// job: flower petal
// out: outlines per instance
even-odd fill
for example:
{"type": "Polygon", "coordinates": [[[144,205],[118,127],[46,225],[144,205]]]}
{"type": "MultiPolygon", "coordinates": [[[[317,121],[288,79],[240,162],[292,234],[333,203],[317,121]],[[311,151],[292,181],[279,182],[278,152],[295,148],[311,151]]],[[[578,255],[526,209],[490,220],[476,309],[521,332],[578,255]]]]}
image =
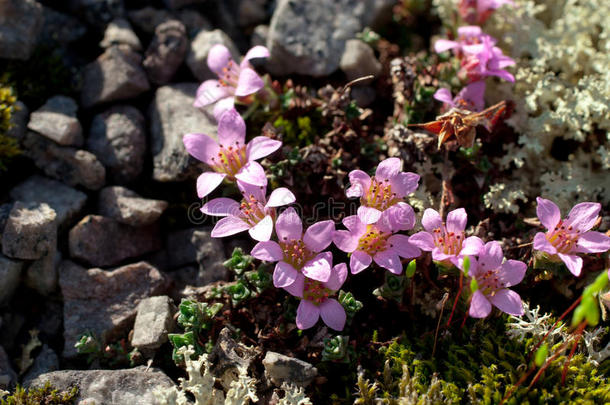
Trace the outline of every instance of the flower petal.
{"type": "Polygon", "coordinates": [[[414,258],[420,256],[421,252],[420,249],[409,242],[409,237],[405,235],[397,234],[389,237],[388,240],[391,249],[401,257],[406,258],[414,258]]]}
{"type": "Polygon", "coordinates": [[[235,95],[239,97],[243,97],[257,92],[264,87],[264,83],[261,77],[251,68],[247,67],[242,68],[240,73],[237,86],[235,90],[235,95]]]}
{"type": "Polygon", "coordinates": [[[456,41],[452,41],[444,39],[440,39],[435,42],[434,47],[436,53],[441,53],[451,49],[457,48],[460,46],[459,45],[456,41]]]}
{"type": "Polygon", "coordinates": [[[289,207],[278,216],[275,227],[279,242],[294,240],[299,240],[303,237],[302,222],[294,207],[289,207]]]}
{"type": "Polygon", "coordinates": [[[559,258],[562,260],[570,272],[574,275],[578,277],[581,273],[583,262],[582,258],[576,255],[558,253],[559,258]]]}
{"type": "Polygon", "coordinates": [[[203,198],[209,194],[218,187],[223,180],[226,176],[226,174],[219,173],[213,172],[204,172],[197,178],[196,185],[197,193],[199,198],[203,198]]]}
{"type": "Polygon", "coordinates": [[[482,271],[487,271],[496,269],[500,267],[504,258],[501,246],[497,241],[492,241],[485,244],[479,253],[479,265],[482,271]]]}
{"type": "Polygon", "coordinates": [[[458,209],[451,211],[447,214],[446,228],[448,232],[453,232],[457,233],[465,231],[467,220],[467,216],[466,212],[464,208],[458,208],[458,209]]]}
{"type": "Polygon", "coordinates": [[[265,241],[263,242],[258,242],[251,251],[250,255],[257,259],[270,262],[275,262],[283,260],[284,255],[283,251],[279,245],[279,244],[274,241],[265,241]]]}
{"type": "MultiPolygon", "coordinates": [[[[453,97],[450,90],[446,88],[440,88],[433,94],[433,98],[437,100],[447,104],[452,107],[455,107],[455,103],[453,101],[453,97]]],[[[435,48],[437,43],[441,41],[445,41],[446,40],[440,40],[436,42],[435,46],[435,48]]],[[[446,41],[447,42],[451,42],[456,43],[453,41],[446,41]]],[[[443,52],[437,50],[437,53],[443,52]]],[[[446,48],[449,49],[451,48],[446,48]]]]}
{"type": "Polygon", "coordinates": [[[332,256],[332,252],[324,252],[318,254],[314,259],[310,260],[302,267],[301,271],[303,275],[311,279],[322,282],[327,282],[331,276],[332,256]]]}
{"type": "Polygon", "coordinates": [[[355,250],[352,254],[350,258],[350,269],[352,274],[357,274],[368,267],[369,267],[372,261],[372,257],[368,254],[359,250],[355,250]]]}
{"type": "Polygon", "coordinates": [[[334,232],[333,237],[333,243],[341,250],[348,253],[354,252],[357,247],[359,242],[359,238],[348,231],[343,230],[339,230],[334,232]]]}
{"type": "Polygon", "coordinates": [[[319,307],[310,302],[303,299],[300,303],[297,309],[296,322],[297,327],[302,330],[310,328],[315,325],[318,320],[320,315],[320,311],[319,307]]]}
{"type": "Polygon", "coordinates": [[[255,46],[249,50],[248,51],[244,57],[245,62],[255,58],[265,58],[269,57],[270,53],[268,49],[264,46],[258,45],[259,46],[255,46]]]}
{"type": "Polygon", "coordinates": [[[246,222],[241,219],[236,217],[229,216],[219,220],[214,227],[210,235],[215,238],[229,236],[243,231],[250,228],[250,227],[246,222]]]}
{"type": "Polygon", "coordinates": [[[361,170],[352,170],[349,174],[350,187],[346,188],[346,196],[349,198],[360,197],[365,194],[370,187],[371,182],[371,178],[368,174],[361,170]]]}
{"type": "Polygon", "coordinates": [[[596,222],[602,205],[598,203],[584,202],[585,203],[580,203],[574,206],[566,218],[565,223],[566,227],[572,226],[573,227],[581,232],[585,232],[591,229],[596,222]]]}
{"type": "Polygon", "coordinates": [[[201,108],[205,107],[222,99],[233,96],[229,88],[225,86],[222,86],[218,80],[205,80],[198,88],[196,94],[195,100],[193,106],[197,108],[201,108]]]}
{"type": "Polygon", "coordinates": [[[382,212],[381,216],[378,222],[378,228],[384,232],[394,232],[402,230],[409,230],[413,228],[415,224],[415,215],[412,207],[408,204],[404,202],[398,202],[382,212]]]}
{"type": "Polygon", "coordinates": [[[610,248],[610,237],[609,237],[603,233],[594,231],[589,231],[582,234],[579,238],[577,243],[577,247],[579,252],[588,253],[602,253],[608,251],[610,248]]]}
{"type": "Polygon", "coordinates": [[[388,158],[380,162],[376,170],[375,176],[378,181],[390,180],[392,178],[400,172],[402,168],[402,161],[398,158],[392,157],[394,158],[388,158]]]}
{"type": "Polygon", "coordinates": [[[291,284],[285,287],[283,287],[288,293],[296,297],[298,297],[302,298],[303,296],[304,286],[304,282],[305,278],[302,274],[297,272],[296,280],[291,284]]]}
{"type": "Polygon", "coordinates": [[[332,241],[335,229],[334,222],[330,220],[318,222],[310,226],[304,233],[303,240],[308,249],[315,252],[320,252],[328,247],[332,241]]]}
{"type": "Polygon", "coordinates": [[[462,256],[466,255],[471,256],[478,255],[481,250],[482,250],[484,246],[484,242],[480,238],[476,236],[470,236],[464,240],[463,245],[462,243],[462,248],[459,254],[462,256]]]}
{"type": "Polygon", "coordinates": [[[357,214],[360,220],[365,224],[373,224],[377,222],[381,216],[382,212],[375,208],[360,205],[357,210],[357,214]]]}
{"type": "Polygon", "coordinates": [[[208,53],[207,62],[209,69],[215,73],[219,76],[223,74],[223,68],[225,68],[230,60],[232,60],[231,54],[228,48],[221,44],[216,44],[210,49],[208,53]]]}
{"type": "Polygon", "coordinates": [[[561,219],[560,211],[556,204],[549,200],[537,197],[537,215],[543,225],[549,230],[553,230],[557,225],[561,219]]]}
{"type": "Polygon", "coordinates": [[[542,251],[553,255],[557,253],[557,249],[550,243],[546,237],[545,233],[540,232],[535,235],[533,242],[533,246],[534,250],[542,251]]]}
{"type": "Polygon", "coordinates": [[[469,315],[474,318],[484,318],[488,316],[491,311],[491,304],[486,297],[482,294],[480,290],[476,290],[472,296],[469,311],[469,315]]]}
{"type": "Polygon", "coordinates": [[[281,187],[272,191],[265,207],[278,207],[291,204],[297,199],[292,192],[286,188],[281,187]]]}
{"type": "Polygon", "coordinates": [[[230,146],[235,147],[242,147],[245,145],[246,127],[245,122],[239,113],[233,108],[222,114],[218,123],[218,136],[220,147],[226,147],[230,146]]]}
{"type": "Polygon", "coordinates": [[[390,249],[384,251],[378,252],[373,256],[373,260],[380,266],[385,268],[391,272],[398,275],[402,273],[403,266],[397,253],[390,249]]]}
{"type": "Polygon", "coordinates": [[[201,212],[207,215],[216,216],[237,216],[240,212],[240,205],[235,201],[229,198],[222,197],[220,198],[216,198],[209,201],[201,207],[201,212]]]}
{"type": "Polygon", "coordinates": [[[341,304],[337,300],[330,298],[320,304],[319,308],[321,317],[325,324],[331,328],[338,331],[342,331],[345,325],[346,319],[346,314],[345,310],[341,304]]]}
{"type": "Polygon", "coordinates": [[[213,114],[217,122],[218,122],[224,113],[234,108],[235,98],[232,96],[224,98],[217,101],[215,105],[213,110],[213,114]]]}
{"type": "Polygon", "coordinates": [[[242,198],[252,200],[253,197],[257,202],[264,203],[266,200],[266,186],[259,186],[239,181],[237,183],[238,188],[242,194],[242,198]]]}
{"type": "Polygon", "coordinates": [[[455,99],[455,103],[457,104],[461,103],[465,104],[467,109],[474,111],[481,111],[484,107],[484,96],[486,88],[485,80],[481,80],[470,83],[466,86],[456,95],[455,99]]]}
{"type": "Polygon", "coordinates": [[[249,229],[249,233],[252,238],[257,241],[268,241],[272,235],[273,229],[273,218],[269,215],[267,215],[261,220],[253,227],[249,229]]]}
{"type": "Polygon", "coordinates": [[[287,263],[283,261],[279,261],[276,265],[274,270],[273,277],[273,283],[276,288],[284,288],[291,285],[295,282],[297,278],[298,272],[294,267],[287,263]]]}
{"type": "Polygon", "coordinates": [[[519,294],[509,289],[503,289],[495,292],[495,294],[489,297],[491,303],[502,311],[508,314],[516,316],[520,316],[524,314],[522,302],[519,294]]]}
{"type": "Polygon", "coordinates": [[[346,216],[342,221],[343,225],[354,235],[359,235],[365,232],[366,228],[366,224],[361,221],[357,215],[346,216]]]}
{"type": "Polygon", "coordinates": [[[257,136],[250,141],[247,145],[247,150],[246,152],[248,161],[260,159],[267,156],[271,154],[281,147],[282,141],[274,140],[266,136],[257,136]]]}
{"type": "Polygon", "coordinates": [[[397,198],[402,198],[412,193],[417,189],[420,176],[415,173],[409,172],[400,172],[392,178],[390,180],[391,187],[397,198]]]}
{"type": "Polygon", "coordinates": [[[442,228],[442,219],[437,211],[429,208],[424,211],[422,219],[422,224],[425,230],[430,232],[438,228],[442,228]]]}
{"type": "Polygon", "coordinates": [[[425,251],[431,251],[435,248],[433,236],[429,232],[421,231],[409,237],[409,243],[425,251]]]}
{"type": "Polygon", "coordinates": [[[211,158],[217,155],[219,150],[219,146],[217,142],[208,135],[197,133],[190,133],[183,136],[183,143],[188,153],[197,159],[213,167],[214,162],[211,158]]]}
{"type": "Polygon", "coordinates": [[[522,281],[527,269],[527,265],[523,262],[510,259],[512,260],[508,260],[501,265],[501,269],[497,274],[499,283],[500,281],[504,287],[510,287],[520,283],[522,281]]]}
{"type": "Polygon", "coordinates": [[[331,271],[331,275],[328,281],[324,283],[324,286],[329,289],[334,291],[339,290],[345,281],[347,277],[348,269],[347,271],[347,266],[345,263],[341,263],[334,266],[331,271]]]}
{"type": "Polygon", "coordinates": [[[254,161],[250,161],[243,166],[235,176],[238,182],[241,182],[256,186],[267,186],[267,180],[264,169],[262,167],[258,162],[254,161]]]}

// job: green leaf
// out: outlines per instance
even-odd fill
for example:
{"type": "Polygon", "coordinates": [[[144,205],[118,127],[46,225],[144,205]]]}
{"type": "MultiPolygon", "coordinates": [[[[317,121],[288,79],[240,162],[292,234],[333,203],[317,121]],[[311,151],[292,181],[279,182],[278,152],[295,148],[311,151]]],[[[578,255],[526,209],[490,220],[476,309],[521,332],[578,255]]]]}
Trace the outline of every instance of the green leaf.
{"type": "Polygon", "coordinates": [[[409,263],[406,270],[406,277],[409,278],[413,277],[416,271],[417,265],[416,260],[414,259],[409,262],[409,263]]]}
{"type": "Polygon", "coordinates": [[[536,352],[535,357],[535,363],[537,367],[541,367],[545,362],[548,356],[548,352],[549,348],[547,343],[545,343],[540,346],[536,352]]]}

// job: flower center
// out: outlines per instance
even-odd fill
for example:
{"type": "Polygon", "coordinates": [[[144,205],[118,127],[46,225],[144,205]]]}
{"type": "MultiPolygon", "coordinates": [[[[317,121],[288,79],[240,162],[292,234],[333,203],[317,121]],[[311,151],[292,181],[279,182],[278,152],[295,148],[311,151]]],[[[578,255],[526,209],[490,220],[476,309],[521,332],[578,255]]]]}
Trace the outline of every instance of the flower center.
{"type": "Polygon", "coordinates": [[[264,205],[264,201],[259,201],[254,195],[250,194],[249,196],[244,195],[240,207],[241,214],[240,216],[243,220],[251,226],[255,225],[263,219],[266,215],[266,210],[264,205]]]}
{"type": "Polygon", "coordinates": [[[316,255],[308,249],[305,244],[301,239],[291,239],[293,240],[282,241],[279,243],[282,250],[284,254],[284,261],[291,265],[298,270],[302,268],[305,263],[313,258],[316,255]]]}
{"type": "Polygon", "coordinates": [[[231,59],[230,58],[226,66],[222,68],[222,72],[219,75],[219,82],[221,86],[225,87],[229,87],[236,88],[238,84],[239,77],[241,72],[241,67],[231,59]]]}
{"type": "MultiPolygon", "coordinates": [[[[501,282],[498,277],[499,269],[493,269],[484,271],[477,276],[477,280],[479,287],[482,291],[483,294],[493,296],[497,290],[505,288],[505,283],[501,282]]],[[[481,264],[482,267],[485,264],[481,264]]]]}
{"type": "Polygon", "coordinates": [[[387,240],[391,235],[391,233],[385,233],[381,231],[374,225],[368,225],[365,234],[361,237],[360,237],[357,250],[361,250],[370,255],[373,256],[378,252],[386,250],[388,245],[387,240]]]}
{"type": "Polygon", "coordinates": [[[304,283],[303,298],[306,300],[311,302],[315,305],[319,305],[325,301],[331,295],[333,291],[325,287],[321,282],[307,278],[306,277],[304,283]]]}
{"type": "Polygon", "coordinates": [[[371,180],[371,184],[369,188],[361,199],[361,204],[370,207],[383,211],[401,200],[400,198],[397,198],[396,193],[392,191],[389,180],[379,181],[374,176],[371,180]]]}
{"type": "Polygon", "coordinates": [[[444,223],[443,226],[438,228],[434,229],[433,233],[434,243],[444,254],[451,255],[457,255],[461,251],[462,245],[464,238],[463,232],[456,233],[454,232],[447,232],[444,223]]]}
{"type": "Polygon", "coordinates": [[[233,180],[235,175],[247,162],[246,149],[246,145],[240,145],[240,141],[236,141],[233,145],[226,146],[220,145],[220,148],[216,156],[212,156],[211,159],[213,162],[212,169],[220,173],[224,173],[228,175],[230,180],[233,180]]]}
{"type": "Polygon", "coordinates": [[[579,238],[579,231],[575,229],[571,226],[566,226],[562,219],[553,231],[548,231],[546,235],[547,240],[556,248],[559,253],[563,253],[567,254],[570,253],[577,243],[579,238]]]}

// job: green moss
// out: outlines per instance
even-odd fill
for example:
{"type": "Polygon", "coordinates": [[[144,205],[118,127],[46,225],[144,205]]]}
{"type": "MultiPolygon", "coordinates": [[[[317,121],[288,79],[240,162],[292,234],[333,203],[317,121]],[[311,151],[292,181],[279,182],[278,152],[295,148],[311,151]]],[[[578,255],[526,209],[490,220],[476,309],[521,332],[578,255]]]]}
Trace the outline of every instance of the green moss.
{"type": "Polygon", "coordinates": [[[312,124],[312,119],[308,116],[299,116],[293,120],[282,117],[277,118],[273,123],[274,127],[284,133],[283,142],[287,145],[297,147],[301,147],[311,145],[315,140],[315,138],[318,134],[312,124]]]}
{"type": "Polygon", "coordinates": [[[6,170],[6,166],[11,159],[21,153],[17,140],[11,137],[7,136],[7,132],[11,127],[11,117],[16,108],[15,104],[17,100],[12,87],[4,85],[5,77],[0,80],[0,171],[6,170]]]}
{"type": "Polygon", "coordinates": [[[18,385],[14,393],[0,400],[0,405],[64,405],[73,404],[78,393],[78,388],[74,387],[67,391],[60,391],[52,387],[48,381],[42,388],[31,388],[26,390],[18,385]]]}

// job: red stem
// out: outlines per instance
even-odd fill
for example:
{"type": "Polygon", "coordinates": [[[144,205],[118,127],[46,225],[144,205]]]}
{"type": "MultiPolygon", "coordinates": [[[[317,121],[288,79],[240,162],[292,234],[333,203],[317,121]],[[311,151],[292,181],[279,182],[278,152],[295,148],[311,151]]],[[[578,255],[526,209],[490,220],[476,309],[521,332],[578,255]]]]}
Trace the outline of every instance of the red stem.
{"type": "Polygon", "coordinates": [[[565,380],[567,375],[568,367],[577,347],[578,344],[582,336],[583,331],[587,324],[586,320],[581,323],[576,331],[576,338],[574,342],[573,346],[567,359],[564,366],[562,373],[562,378],[561,382],[563,386],[565,384],[565,380]]]}
{"type": "Polygon", "coordinates": [[[460,270],[459,288],[453,305],[451,314],[449,319],[445,327],[449,327],[452,319],[460,296],[463,288],[463,272],[460,270]]]}

